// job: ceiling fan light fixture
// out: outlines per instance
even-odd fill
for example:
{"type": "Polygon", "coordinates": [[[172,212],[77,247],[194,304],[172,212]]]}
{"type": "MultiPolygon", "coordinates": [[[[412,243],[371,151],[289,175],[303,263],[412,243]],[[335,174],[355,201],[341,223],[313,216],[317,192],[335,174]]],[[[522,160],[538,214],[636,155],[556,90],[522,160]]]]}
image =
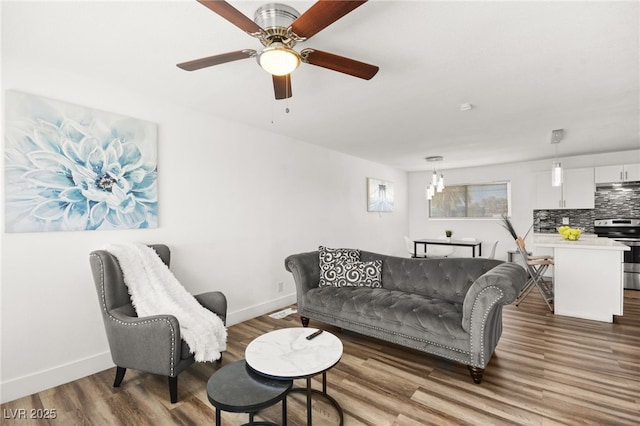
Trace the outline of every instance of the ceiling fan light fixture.
{"type": "Polygon", "coordinates": [[[303,62],[315,66],[367,80],[372,79],[380,69],[376,66],[327,52],[313,49],[303,49],[302,53],[293,50],[297,43],[305,41],[365,3],[367,1],[334,1],[318,0],[302,14],[292,7],[278,3],[269,3],[258,8],[252,20],[226,0],[197,0],[204,6],[261,43],[264,47],[262,51],[251,49],[239,50],[206,57],[177,64],[182,70],[191,71],[254,57],[259,65],[272,76],[275,99],[287,99],[291,97],[291,81],[290,74],[303,62]]]}
{"type": "Polygon", "coordinates": [[[257,56],[257,60],[260,66],[266,71],[273,75],[282,76],[289,74],[297,68],[300,64],[300,56],[296,51],[279,42],[275,42],[262,50],[257,56]]]}

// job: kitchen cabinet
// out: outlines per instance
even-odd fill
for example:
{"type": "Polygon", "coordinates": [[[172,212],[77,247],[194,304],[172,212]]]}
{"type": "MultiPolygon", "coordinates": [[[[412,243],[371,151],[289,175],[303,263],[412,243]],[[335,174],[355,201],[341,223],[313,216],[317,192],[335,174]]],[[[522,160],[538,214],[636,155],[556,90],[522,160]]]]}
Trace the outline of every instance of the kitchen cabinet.
{"type": "Polygon", "coordinates": [[[594,168],[581,168],[579,169],[567,169],[563,170],[563,184],[559,187],[555,187],[551,186],[551,171],[536,173],[536,199],[535,208],[547,210],[556,209],[591,209],[595,207],[595,195],[594,172],[594,168]]]}
{"type": "Polygon", "coordinates": [[[640,181],[640,163],[633,164],[629,164],[595,167],[595,183],[613,183],[633,181],[640,181]]]}

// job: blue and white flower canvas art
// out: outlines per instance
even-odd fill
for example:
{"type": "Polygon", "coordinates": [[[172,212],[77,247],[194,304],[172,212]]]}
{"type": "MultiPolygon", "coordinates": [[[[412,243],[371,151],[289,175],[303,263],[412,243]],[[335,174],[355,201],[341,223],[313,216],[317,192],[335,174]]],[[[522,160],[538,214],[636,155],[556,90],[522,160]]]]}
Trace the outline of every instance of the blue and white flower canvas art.
{"type": "Polygon", "coordinates": [[[154,228],[158,226],[157,205],[157,127],[154,123],[15,91],[7,91],[5,98],[5,232],[30,232],[133,229],[154,228]]]}

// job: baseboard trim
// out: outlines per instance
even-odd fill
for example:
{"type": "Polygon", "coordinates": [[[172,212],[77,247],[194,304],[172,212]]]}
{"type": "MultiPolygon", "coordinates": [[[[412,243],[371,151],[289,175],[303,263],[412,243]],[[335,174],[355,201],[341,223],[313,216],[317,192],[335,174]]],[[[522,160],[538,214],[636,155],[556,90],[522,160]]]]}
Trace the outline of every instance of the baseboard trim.
{"type": "MultiPolygon", "coordinates": [[[[0,383],[0,403],[8,402],[67,383],[110,368],[114,367],[109,351],[96,355],[13,379],[0,383]]],[[[236,311],[227,313],[227,327],[288,306],[296,302],[296,294],[294,293],[264,303],[255,305],[236,311]]]]}
{"type": "Polygon", "coordinates": [[[0,385],[1,390],[0,397],[0,402],[3,403],[24,397],[57,386],[79,379],[114,366],[112,361],[110,352],[106,352],[69,363],[3,382],[0,385]]]}
{"type": "Polygon", "coordinates": [[[246,321],[265,314],[281,309],[290,305],[296,303],[296,294],[292,293],[264,303],[255,305],[236,311],[228,313],[227,318],[227,326],[229,326],[246,321]]]}

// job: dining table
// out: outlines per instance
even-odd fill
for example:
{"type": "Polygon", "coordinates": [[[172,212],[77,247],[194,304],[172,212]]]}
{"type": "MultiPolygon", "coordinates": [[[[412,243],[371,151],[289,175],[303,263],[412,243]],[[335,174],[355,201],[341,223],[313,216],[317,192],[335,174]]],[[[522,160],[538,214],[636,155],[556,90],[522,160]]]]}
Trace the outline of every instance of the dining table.
{"type": "Polygon", "coordinates": [[[427,247],[430,245],[449,246],[460,247],[467,247],[471,248],[472,257],[476,257],[476,247],[478,250],[478,256],[482,256],[482,241],[478,240],[447,238],[449,239],[428,238],[424,239],[420,239],[414,240],[414,257],[428,257],[428,252],[427,247]],[[425,256],[417,256],[419,245],[423,245],[425,256]]]}

